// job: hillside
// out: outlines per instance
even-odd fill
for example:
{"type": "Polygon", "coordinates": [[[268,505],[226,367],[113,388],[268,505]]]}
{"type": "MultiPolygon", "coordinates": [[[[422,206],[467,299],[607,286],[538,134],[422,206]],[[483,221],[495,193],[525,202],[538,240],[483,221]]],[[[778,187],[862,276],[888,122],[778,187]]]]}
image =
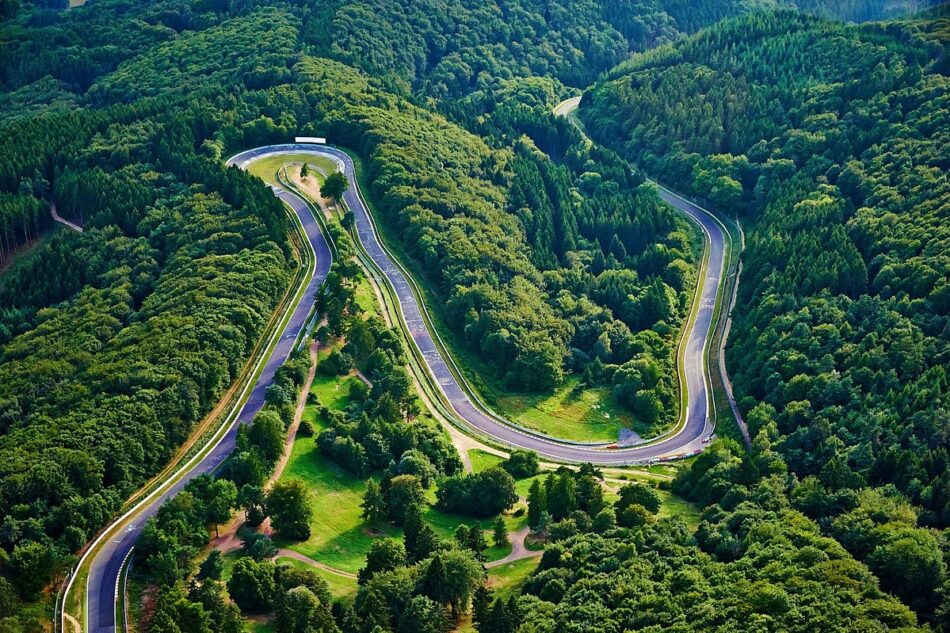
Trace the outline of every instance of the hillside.
{"type": "MultiPolygon", "coordinates": [[[[320,549],[346,561],[349,583],[365,552],[346,551],[346,542],[379,543],[377,578],[354,587],[332,608],[326,583],[258,560],[272,543],[254,536],[226,574],[270,576],[257,602],[197,570],[212,532],[239,511],[264,514],[266,474],[278,459],[305,371],[306,353],[291,358],[254,431],[247,431],[219,480],[200,479],[148,524],[137,581],[150,587],[148,633],[260,630],[300,609],[314,616],[293,631],[442,632],[468,610],[479,633],[605,630],[875,630],[947,627],[950,466],[947,397],[950,360],[950,89],[946,8],[903,20],[854,26],[828,20],[877,21],[925,8],[918,2],[782,0],[337,1],[97,0],[65,12],[58,2],[0,2],[0,630],[32,631],[49,620],[56,590],[82,547],[117,514],[127,498],[166,465],[240,375],[299,270],[284,208],[260,180],[223,164],[235,152],[306,135],[325,136],[353,153],[385,239],[416,277],[446,342],[491,405],[542,432],[588,441],[595,416],[604,442],[628,427],[648,438],[672,427],[680,405],[674,357],[696,284],[702,244],[697,229],[659,199],[646,174],[742,221],[748,238],[726,359],[754,446],[721,439],[681,467],[637,470],[631,487],[590,467],[514,478],[495,467],[464,478],[458,453],[418,397],[400,338],[378,318],[375,297],[348,243],[317,305],[330,316],[320,332],[324,377],[308,408],[308,454],[294,466],[331,491],[347,485],[347,538],[320,549]],[[484,586],[482,520],[498,519],[534,535],[546,549],[536,570],[503,591],[484,586]],[[551,116],[552,105],[593,82],[578,111],[592,145],[568,121],[551,116]],[[387,507],[369,523],[359,508],[376,481],[387,507]],[[467,579],[449,598],[440,555],[467,579]],[[51,206],[83,227],[81,234],[52,221],[51,206]]],[[[279,491],[306,499],[294,482],[279,491]]]]}
{"type": "Polygon", "coordinates": [[[950,243],[948,163],[948,81],[944,62],[948,40],[945,20],[851,27],[785,12],[729,21],[683,41],[634,58],[614,70],[585,96],[580,114],[591,133],[669,183],[705,200],[725,214],[739,214],[748,228],[748,242],[734,325],[727,352],[728,365],[752,433],[766,437],[801,482],[788,486],[794,505],[812,516],[859,557],[869,561],[886,586],[927,614],[936,606],[943,572],[938,533],[950,523],[946,411],[950,349],[950,243]],[[917,543],[921,576],[908,578],[909,562],[884,562],[906,537],[917,543]],[[877,514],[871,534],[854,522],[882,503],[893,509],[877,514]]]}

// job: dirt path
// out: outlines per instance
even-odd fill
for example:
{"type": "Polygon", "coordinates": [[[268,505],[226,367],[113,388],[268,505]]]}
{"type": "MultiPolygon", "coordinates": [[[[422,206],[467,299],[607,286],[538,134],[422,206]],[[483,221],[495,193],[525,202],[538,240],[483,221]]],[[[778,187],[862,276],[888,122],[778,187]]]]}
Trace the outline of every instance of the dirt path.
{"type": "Polygon", "coordinates": [[[73,628],[76,633],[82,633],[82,628],[78,620],[73,616],[68,613],[63,613],[66,619],[70,624],[73,628]]]}
{"type": "Polygon", "coordinates": [[[372,388],[374,384],[358,369],[354,370],[356,376],[369,387],[372,388]]]}
{"type": "Polygon", "coordinates": [[[82,233],[84,228],[60,216],[57,211],[55,201],[50,202],[50,210],[52,218],[57,222],[64,225],[77,232],[82,233]]]}
{"type": "Polygon", "coordinates": [[[319,343],[314,340],[309,347],[310,365],[307,377],[301,389],[301,393],[298,399],[293,420],[288,430],[283,452],[272,473],[265,485],[269,485],[279,478],[288,463],[299,426],[307,403],[307,399],[315,376],[319,343]]]}
{"type": "Polygon", "coordinates": [[[304,563],[308,565],[345,578],[356,580],[358,575],[338,569],[317,561],[293,550],[287,549],[280,549],[275,558],[280,557],[287,557],[304,563]]]}
{"type": "Polygon", "coordinates": [[[501,559],[487,563],[484,567],[489,568],[498,567],[514,561],[530,558],[539,557],[543,554],[543,550],[531,550],[526,547],[525,542],[526,538],[530,533],[530,527],[525,527],[511,535],[512,552],[509,555],[501,559]]]}

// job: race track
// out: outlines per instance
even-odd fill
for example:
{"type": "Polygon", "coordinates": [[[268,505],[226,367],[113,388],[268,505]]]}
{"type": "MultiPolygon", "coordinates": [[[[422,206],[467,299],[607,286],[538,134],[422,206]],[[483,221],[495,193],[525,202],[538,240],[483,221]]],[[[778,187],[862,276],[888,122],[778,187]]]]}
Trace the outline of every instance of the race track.
{"type": "MultiPolygon", "coordinates": [[[[201,474],[212,472],[234,449],[238,425],[249,423],[263,405],[267,388],[272,384],[275,374],[293,350],[298,335],[307,323],[314,299],[328,272],[332,261],[330,248],[307,204],[295,194],[276,188],[274,193],[289,206],[299,219],[315,256],[314,271],[296,305],[249,395],[227,430],[210,451],[187,470],[175,483],[154,496],[146,498],[139,507],[133,509],[135,519],[119,520],[118,531],[110,528],[108,538],[103,540],[90,564],[85,600],[87,631],[94,633],[111,633],[116,631],[116,602],[120,572],[141,531],[146,520],[154,515],[163,503],[183,489],[191,479],[201,474]]],[[[249,162],[236,157],[228,163],[235,163],[243,168],[249,162]]]]}

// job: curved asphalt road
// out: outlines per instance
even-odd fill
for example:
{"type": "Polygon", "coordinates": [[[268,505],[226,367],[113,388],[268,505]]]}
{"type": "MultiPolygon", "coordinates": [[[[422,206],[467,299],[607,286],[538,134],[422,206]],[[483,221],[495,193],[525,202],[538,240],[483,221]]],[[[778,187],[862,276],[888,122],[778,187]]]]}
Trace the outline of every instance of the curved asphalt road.
{"type": "Polygon", "coordinates": [[[240,157],[255,158],[268,154],[293,153],[310,153],[334,159],[349,180],[350,186],[344,195],[344,201],[354,214],[358,236],[365,250],[395,288],[402,314],[414,342],[458,418],[478,433],[504,445],[533,450],[550,459],[572,462],[589,462],[606,465],[621,465],[686,456],[702,450],[714,430],[708,414],[710,399],[704,352],[711,329],[715,304],[725,265],[725,239],[721,227],[713,217],[699,207],[660,187],[661,198],[688,216],[701,227],[706,237],[708,264],[699,292],[699,308],[686,340],[685,364],[681,369],[686,378],[688,403],[686,422],[667,435],[639,445],[620,448],[605,444],[579,445],[536,434],[511,424],[474,403],[457,380],[428,329],[418,302],[406,277],[382,245],[371,217],[360,193],[352,160],[346,153],[334,147],[309,144],[282,144],[263,147],[246,152],[240,157]]]}
{"type": "MultiPolygon", "coordinates": [[[[231,426],[215,447],[184,476],[166,491],[147,502],[147,507],[102,546],[91,563],[85,600],[88,629],[91,633],[111,633],[116,631],[116,607],[119,575],[125,561],[136,541],[146,520],[155,514],[161,505],[180,491],[195,476],[213,471],[234,449],[238,425],[249,423],[263,405],[266,390],[272,383],[276,372],[292,351],[298,335],[306,325],[315,297],[327,275],[332,261],[329,245],[320,230],[320,226],[304,201],[290,192],[275,187],[275,194],[291,208],[299,219],[315,254],[314,272],[251,392],[231,426]]],[[[234,157],[228,162],[243,168],[252,160],[246,153],[234,157]]]]}
{"type": "MultiPolygon", "coordinates": [[[[688,400],[686,424],[667,436],[643,445],[621,448],[604,445],[577,445],[538,435],[512,425],[474,404],[453,374],[430,333],[409,281],[381,244],[372,219],[361,197],[353,163],[348,155],[334,147],[303,144],[285,144],[264,147],[241,153],[228,162],[242,167],[265,155],[285,153],[310,153],[334,158],[351,184],[344,196],[347,206],[354,212],[358,236],[365,250],[393,285],[408,329],[426,364],[458,418],[476,431],[506,445],[533,450],[548,458],[565,461],[620,465],[689,455],[702,449],[714,429],[708,415],[709,401],[708,383],[703,354],[711,330],[714,307],[724,268],[725,241],[721,226],[704,210],[660,187],[660,197],[699,224],[706,236],[708,255],[706,274],[699,290],[699,309],[686,341],[684,373],[686,377],[688,400]]],[[[263,404],[266,390],[292,349],[298,334],[305,327],[312,302],[330,267],[331,259],[330,248],[307,204],[294,194],[276,187],[274,193],[289,205],[300,220],[316,255],[315,271],[256,384],[233,424],[213,449],[184,476],[166,491],[147,501],[147,507],[102,546],[91,563],[86,596],[86,608],[89,631],[93,633],[115,632],[116,601],[120,571],[146,520],[155,514],[162,504],[177,493],[195,476],[213,471],[234,448],[237,426],[250,421],[263,404]]]]}

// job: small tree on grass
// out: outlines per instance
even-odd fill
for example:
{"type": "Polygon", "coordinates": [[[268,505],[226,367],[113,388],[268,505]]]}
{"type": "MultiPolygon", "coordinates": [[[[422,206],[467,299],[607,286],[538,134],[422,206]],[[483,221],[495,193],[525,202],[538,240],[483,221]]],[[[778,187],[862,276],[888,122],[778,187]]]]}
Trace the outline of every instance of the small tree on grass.
{"type": "Polygon", "coordinates": [[[308,165],[305,161],[301,167],[300,172],[300,176],[301,180],[305,180],[309,175],[309,169],[308,165]]]}
{"type": "Polygon", "coordinates": [[[483,531],[480,524],[476,524],[469,529],[469,548],[474,553],[476,560],[483,561],[485,557],[484,553],[487,548],[487,543],[484,537],[483,531]]]}
{"type": "Polygon", "coordinates": [[[539,480],[535,479],[530,486],[528,497],[528,521],[529,525],[533,530],[537,531],[540,521],[542,513],[547,510],[547,502],[545,489],[541,484],[539,480]]]}
{"type": "Polygon", "coordinates": [[[220,580],[223,570],[223,560],[221,556],[221,552],[217,549],[213,549],[199,567],[198,576],[199,580],[220,580]]]}
{"type": "Polygon", "coordinates": [[[463,524],[459,524],[454,532],[454,537],[457,543],[462,547],[468,547],[470,539],[470,531],[467,525],[463,524]]]}
{"type": "Polygon", "coordinates": [[[401,541],[391,538],[374,540],[367,555],[365,566],[358,573],[358,583],[363,585],[377,573],[394,570],[407,564],[407,555],[405,547],[401,541]]]}
{"type": "Polygon", "coordinates": [[[206,502],[206,515],[208,520],[214,525],[215,531],[215,537],[219,536],[218,529],[219,525],[230,520],[233,508],[237,505],[237,489],[233,482],[225,479],[216,479],[209,488],[210,497],[206,502]]]}
{"type": "Polygon", "coordinates": [[[387,506],[390,518],[394,520],[398,525],[402,525],[405,518],[407,509],[415,504],[421,508],[425,502],[425,492],[418,477],[411,475],[399,475],[391,479],[387,496],[387,506]]]}
{"type": "Polygon", "coordinates": [[[661,499],[655,490],[643,484],[637,483],[622,486],[619,492],[619,498],[615,503],[615,508],[619,515],[631,505],[640,505],[652,514],[658,513],[661,505],[661,499]]]}
{"type": "Polygon", "coordinates": [[[310,537],[310,527],[309,523],[312,515],[312,509],[309,504],[308,493],[302,482],[297,479],[284,482],[277,481],[267,495],[265,506],[273,526],[282,537],[297,540],[304,540],[310,537]]]}
{"type": "Polygon", "coordinates": [[[387,509],[385,500],[379,484],[373,479],[369,479],[361,506],[362,510],[361,517],[376,531],[387,514],[387,509]]]}
{"type": "Polygon", "coordinates": [[[349,186],[347,179],[341,172],[334,172],[327,177],[320,189],[320,193],[322,197],[331,199],[338,204],[349,186]]]}
{"type": "Polygon", "coordinates": [[[405,511],[404,532],[404,542],[408,558],[412,563],[426,558],[441,547],[441,542],[431,526],[424,520],[420,504],[413,504],[405,511]]]}
{"type": "Polygon", "coordinates": [[[235,563],[231,577],[227,584],[228,590],[231,597],[243,612],[260,613],[270,611],[273,607],[273,603],[276,587],[274,578],[275,568],[274,563],[267,561],[257,562],[250,558],[241,558],[235,563]]]}
{"type": "Polygon", "coordinates": [[[503,547],[508,545],[508,535],[504,520],[500,515],[495,520],[493,524],[493,542],[496,547],[503,547]]]}

